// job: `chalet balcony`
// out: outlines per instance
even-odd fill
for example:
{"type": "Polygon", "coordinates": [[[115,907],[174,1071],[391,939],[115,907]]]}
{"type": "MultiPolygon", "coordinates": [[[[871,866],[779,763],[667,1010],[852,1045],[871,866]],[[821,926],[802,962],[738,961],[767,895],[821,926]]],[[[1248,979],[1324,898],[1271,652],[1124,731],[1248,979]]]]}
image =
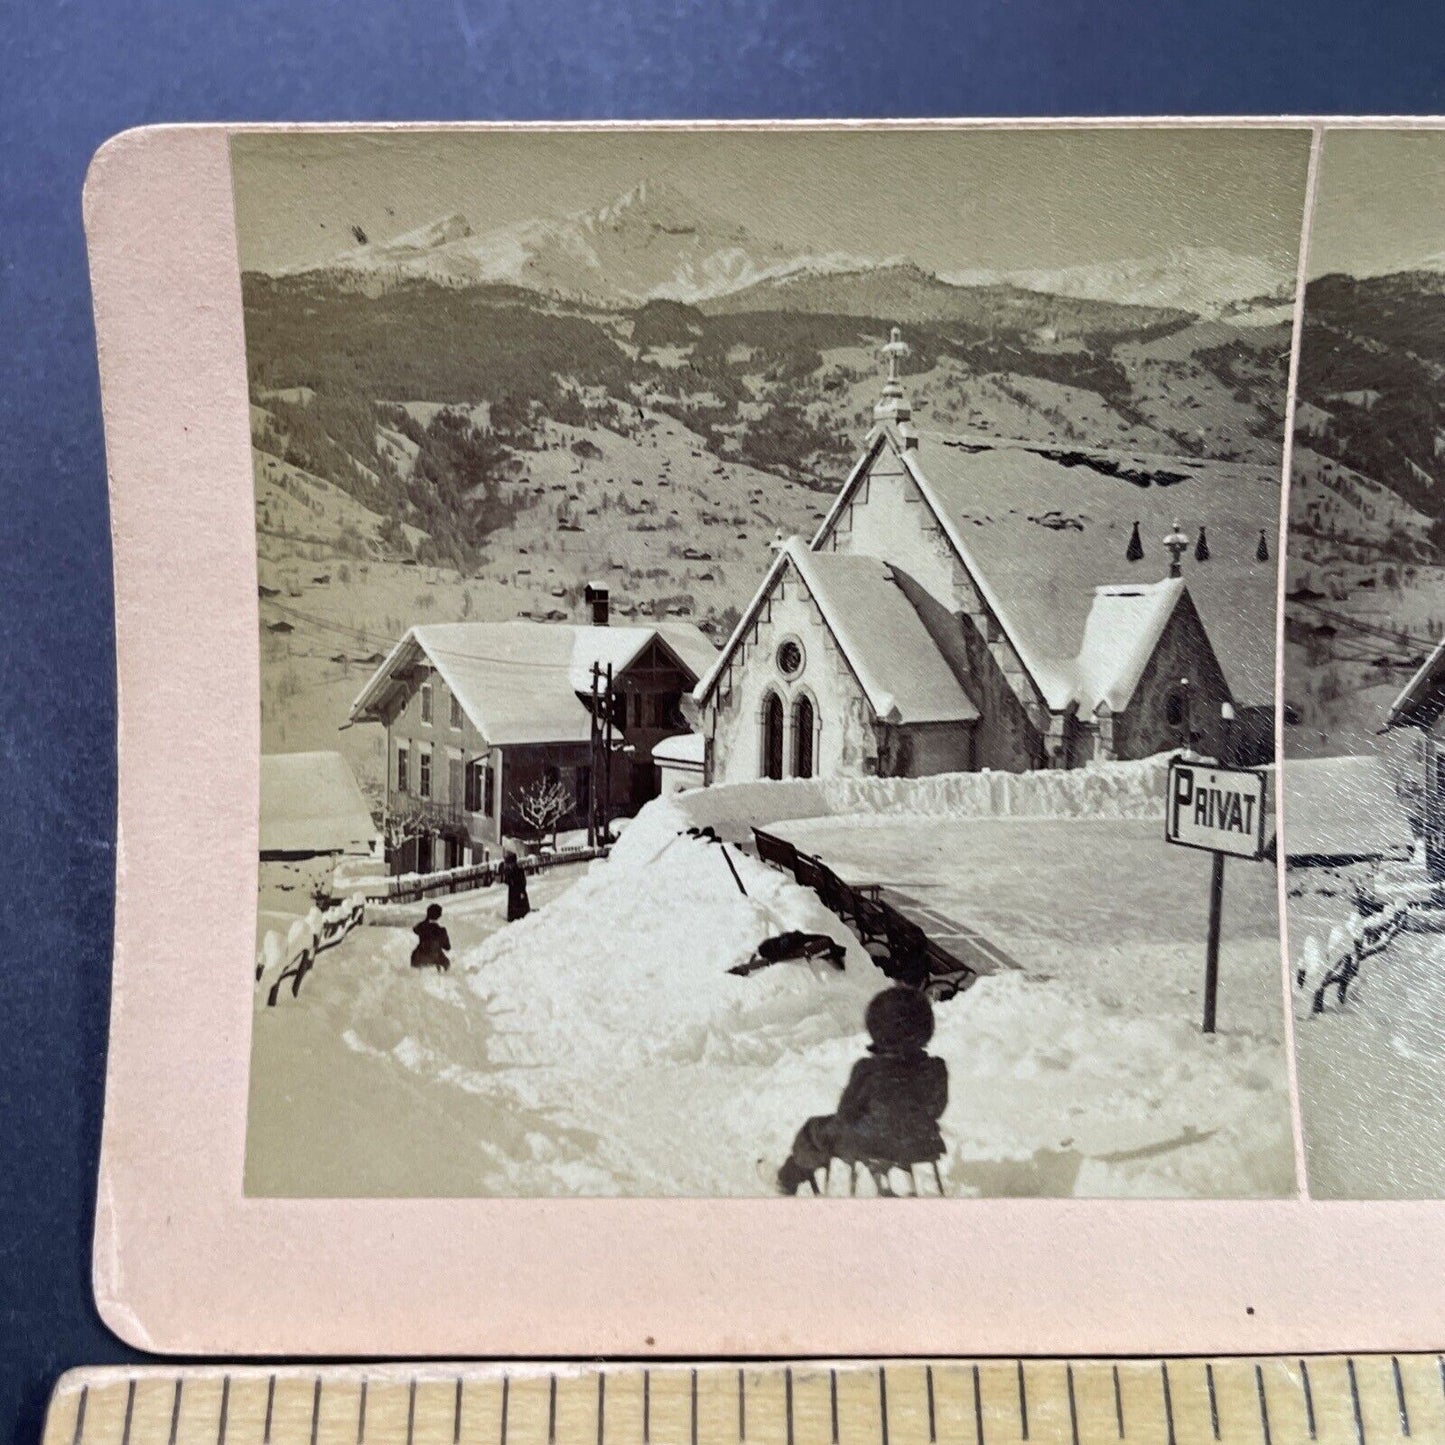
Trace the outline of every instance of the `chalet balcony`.
{"type": "Polygon", "coordinates": [[[466,810],[462,803],[421,798],[411,793],[404,794],[393,790],[388,793],[388,811],[393,818],[414,818],[430,831],[444,836],[450,833],[459,836],[482,832],[491,822],[484,813],[466,810]]]}

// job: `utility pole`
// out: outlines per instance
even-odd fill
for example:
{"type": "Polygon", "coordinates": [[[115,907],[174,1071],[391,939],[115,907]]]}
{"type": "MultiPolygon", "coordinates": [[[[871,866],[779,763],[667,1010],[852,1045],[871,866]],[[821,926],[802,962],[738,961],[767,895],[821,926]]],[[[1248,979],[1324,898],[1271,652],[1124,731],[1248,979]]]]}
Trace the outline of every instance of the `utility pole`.
{"type": "Polygon", "coordinates": [[[591,713],[589,758],[590,762],[590,783],[588,805],[588,848],[596,848],[598,838],[599,792],[602,770],[600,766],[599,749],[601,720],[599,713],[600,699],[599,695],[600,665],[594,660],[591,671],[591,713]]]}
{"type": "Polygon", "coordinates": [[[613,689],[613,668],[609,662],[605,672],[605,689],[603,701],[604,715],[604,788],[601,821],[601,841],[606,842],[610,832],[611,785],[612,781],[613,721],[614,696],[613,689]]]}

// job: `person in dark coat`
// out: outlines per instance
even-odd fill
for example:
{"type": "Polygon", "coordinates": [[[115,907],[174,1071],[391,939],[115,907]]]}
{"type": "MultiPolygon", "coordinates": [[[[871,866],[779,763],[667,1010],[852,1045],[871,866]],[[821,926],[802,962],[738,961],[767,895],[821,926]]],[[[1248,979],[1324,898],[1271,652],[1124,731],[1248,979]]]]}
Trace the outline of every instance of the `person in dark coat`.
{"type": "Polygon", "coordinates": [[[924,1050],[934,1031],[933,1008],[925,995],[909,987],[893,987],[873,997],[867,1008],[864,1021],[871,1040],[868,1057],[855,1063],[835,1114],[811,1118],[799,1129],[789,1158],[777,1173],[778,1190],[791,1196],[833,1159],[904,1167],[937,1161],[945,1151],[938,1124],[948,1102],[947,1064],[924,1050]]]}
{"type": "Polygon", "coordinates": [[[525,917],[531,911],[527,889],[527,876],[514,848],[507,847],[499,874],[507,886],[507,922],[513,922],[525,917]]]}
{"type": "Polygon", "coordinates": [[[432,904],[427,908],[425,919],[413,928],[418,940],[412,953],[410,962],[413,968],[435,967],[440,972],[449,971],[450,963],[448,955],[451,945],[447,930],[439,921],[443,911],[439,904],[432,904]]]}

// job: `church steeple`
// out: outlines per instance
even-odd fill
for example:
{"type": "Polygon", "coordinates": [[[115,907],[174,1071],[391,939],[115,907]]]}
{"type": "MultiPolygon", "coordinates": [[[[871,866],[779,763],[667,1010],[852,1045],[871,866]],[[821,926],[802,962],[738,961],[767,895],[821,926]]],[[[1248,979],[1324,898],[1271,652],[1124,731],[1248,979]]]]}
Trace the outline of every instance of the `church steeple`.
{"type": "Polygon", "coordinates": [[[911,417],[911,408],[899,378],[898,367],[900,359],[909,354],[910,347],[901,339],[900,329],[895,325],[891,330],[890,339],[879,348],[879,354],[886,360],[887,374],[881,396],[874,408],[874,419],[877,424],[894,423],[903,438],[905,446],[917,446],[916,436],[908,424],[911,417]]]}

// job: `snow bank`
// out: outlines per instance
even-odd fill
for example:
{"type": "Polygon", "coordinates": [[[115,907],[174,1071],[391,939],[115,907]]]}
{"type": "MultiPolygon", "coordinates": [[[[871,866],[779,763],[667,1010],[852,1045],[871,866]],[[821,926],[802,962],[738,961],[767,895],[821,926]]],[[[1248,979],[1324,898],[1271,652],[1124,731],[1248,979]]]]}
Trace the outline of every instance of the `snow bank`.
{"type": "Polygon", "coordinates": [[[613,857],[633,864],[652,856],[688,827],[712,827],[722,838],[746,842],[754,826],[831,816],[1064,817],[1162,819],[1170,754],[1150,758],[1062,771],[952,773],[912,779],[844,778],[736,783],[691,791],[649,803],[631,823],[614,848],[613,857]]]}
{"type": "Polygon", "coordinates": [[[858,1030],[864,1003],[887,982],[849,929],[808,889],[731,847],[728,854],[748,893],[741,893],[718,844],[674,835],[670,844],[639,864],[616,858],[592,870],[554,903],[490,938],[464,959],[479,994],[505,1002],[509,1034],[550,1033],[560,1018],[569,1020],[568,1067],[582,1076],[623,1065],[629,1070],[652,1063],[770,1057],[805,1039],[858,1030]],[[790,929],[827,934],[846,948],[846,970],[841,976],[824,964],[781,963],[744,979],[727,971],[751,957],[758,941],[790,929]]]}

